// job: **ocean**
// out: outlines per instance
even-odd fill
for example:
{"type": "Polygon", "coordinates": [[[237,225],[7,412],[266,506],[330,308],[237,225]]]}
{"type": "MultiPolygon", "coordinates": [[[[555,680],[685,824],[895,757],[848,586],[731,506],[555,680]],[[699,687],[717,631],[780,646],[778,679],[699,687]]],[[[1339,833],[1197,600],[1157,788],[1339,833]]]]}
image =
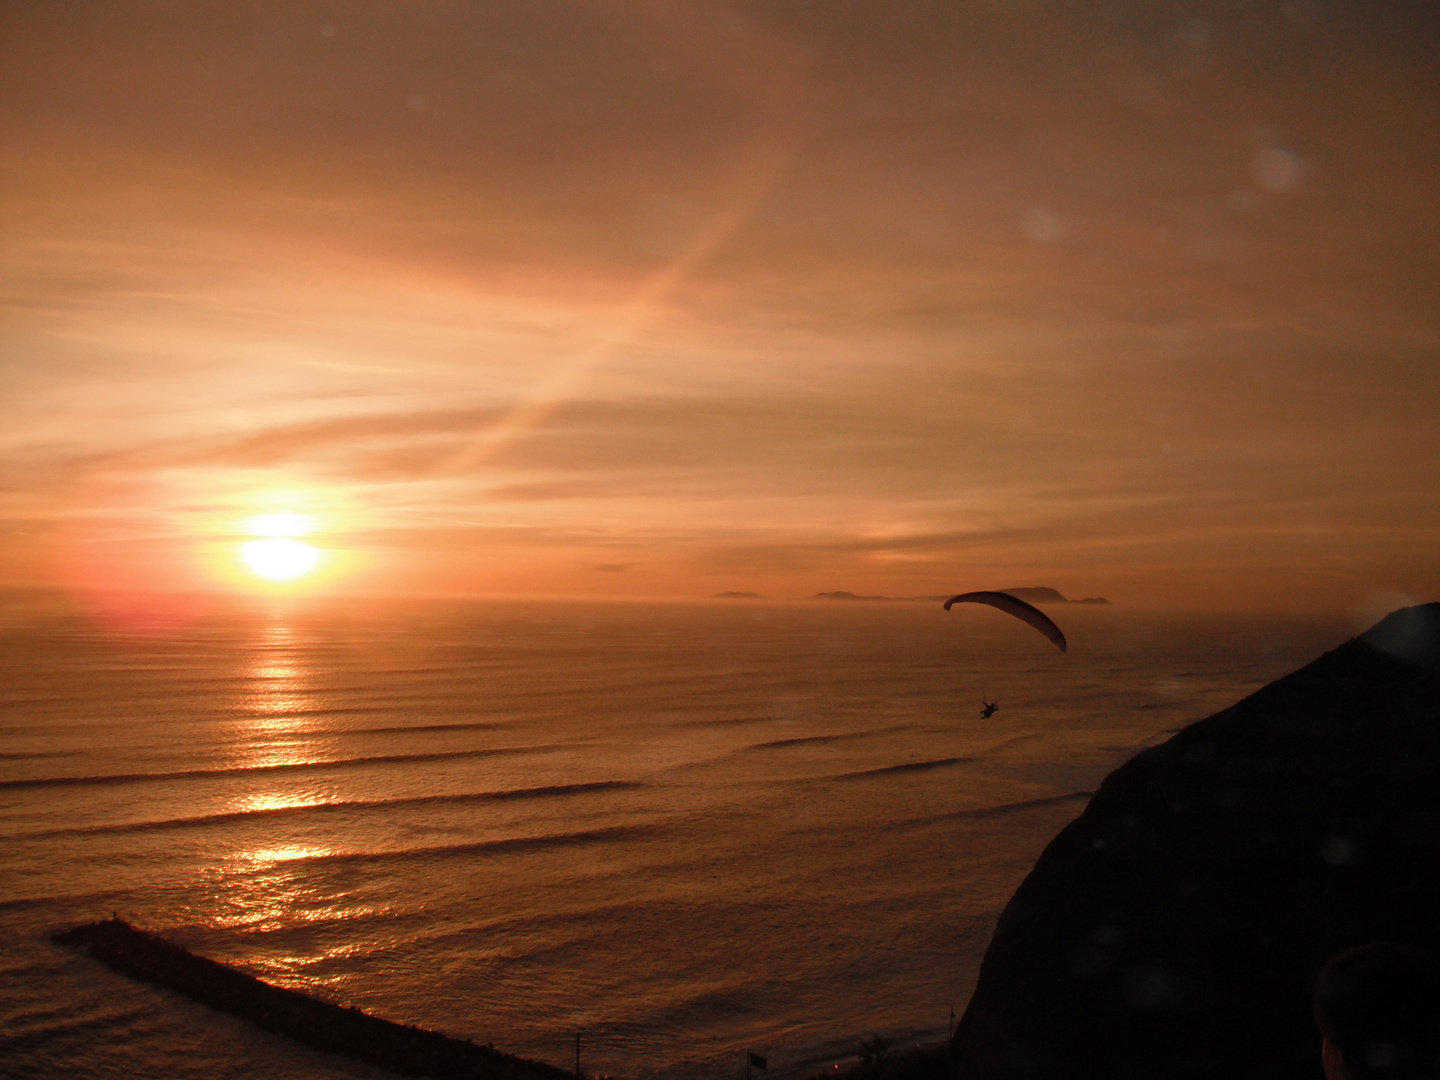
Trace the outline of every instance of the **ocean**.
{"type": "Polygon", "coordinates": [[[767,1057],[773,1073],[818,1071],[877,1034],[901,1044],[944,1038],[952,1009],[962,1013],[998,913],[1048,841],[1079,813],[1104,775],[1139,750],[1320,655],[1359,629],[1342,618],[1162,614],[1074,604],[1049,608],[1071,641],[1063,655],[1027,626],[988,608],[918,603],[732,600],[689,603],[504,602],[320,603],[215,609],[165,629],[129,630],[76,610],[24,601],[0,608],[0,1072],[12,1077],[381,1077],[375,1069],[306,1050],[158,988],[133,982],[49,941],[51,932],[113,913],[278,984],[569,1068],[597,1076],[738,1078],[746,1049],[767,1057]],[[982,697],[1000,703],[993,718],[979,716],[982,697]]]}

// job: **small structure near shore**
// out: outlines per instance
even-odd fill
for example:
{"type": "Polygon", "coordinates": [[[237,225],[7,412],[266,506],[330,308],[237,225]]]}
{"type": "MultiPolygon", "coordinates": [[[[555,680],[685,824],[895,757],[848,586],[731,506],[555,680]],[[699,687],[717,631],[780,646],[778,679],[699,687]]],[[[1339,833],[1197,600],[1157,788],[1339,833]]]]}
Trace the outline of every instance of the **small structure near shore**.
{"type": "Polygon", "coordinates": [[[193,953],[116,917],[84,925],[53,935],[56,943],[84,949],[111,968],[133,978],[161,985],[215,1009],[234,1014],[315,1049],[346,1056],[402,1075],[431,1077],[435,1080],[575,1080],[573,1075],[559,1068],[413,1026],[395,1024],[351,1007],[342,1007],[290,989],[274,986],[229,966],[193,953]]]}

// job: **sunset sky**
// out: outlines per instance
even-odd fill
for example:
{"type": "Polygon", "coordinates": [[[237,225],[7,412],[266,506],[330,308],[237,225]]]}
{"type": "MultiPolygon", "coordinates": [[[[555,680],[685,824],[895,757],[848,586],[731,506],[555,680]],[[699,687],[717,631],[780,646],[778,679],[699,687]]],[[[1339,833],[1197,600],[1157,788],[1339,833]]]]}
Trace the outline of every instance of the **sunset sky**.
{"type": "Polygon", "coordinates": [[[745,3],[357,2],[25,3],[0,2],[0,581],[84,591],[250,589],[244,544],[298,535],[322,553],[311,587],[350,593],[700,597],[730,589],[794,598],[825,590],[908,595],[1038,584],[1136,606],[1349,608],[1377,595],[1440,598],[1440,13],[1424,2],[768,2],[745,3]]]}

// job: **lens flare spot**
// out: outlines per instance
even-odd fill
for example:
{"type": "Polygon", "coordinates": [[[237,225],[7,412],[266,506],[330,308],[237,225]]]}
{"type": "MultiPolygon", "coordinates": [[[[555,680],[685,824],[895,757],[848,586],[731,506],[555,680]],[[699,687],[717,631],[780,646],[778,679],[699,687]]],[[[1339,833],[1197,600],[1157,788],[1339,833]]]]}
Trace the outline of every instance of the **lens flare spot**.
{"type": "Polygon", "coordinates": [[[290,538],[283,537],[247,542],[242,547],[244,560],[255,573],[270,580],[280,581],[291,580],[304,574],[314,568],[321,556],[318,549],[290,538]]]}

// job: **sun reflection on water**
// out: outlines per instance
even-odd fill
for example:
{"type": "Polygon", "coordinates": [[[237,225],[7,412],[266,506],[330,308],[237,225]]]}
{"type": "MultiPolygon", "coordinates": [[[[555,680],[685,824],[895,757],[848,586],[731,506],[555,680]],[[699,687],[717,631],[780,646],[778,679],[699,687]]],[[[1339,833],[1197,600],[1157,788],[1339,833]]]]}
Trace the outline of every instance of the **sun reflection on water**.
{"type": "Polygon", "coordinates": [[[230,862],[244,864],[244,869],[257,870],[278,863],[290,862],[294,860],[321,857],[335,853],[332,848],[302,844],[281,844],[269,847],[249,849],[238,852],[230,856],[230,862]]]}
{"type": "Polygon", "coordinates": [[[276,623],[266,628],[243,675],[242,688],[233,710],[238,714],[231,743],[239,753],[234,765],[241,767],[260,767],[309,763],[327,759],[331,746],[315,715],[321,704],[321,697],[314,686],[314,675],[306,666],[302,640],[290,626],[276,623]]]}
{"type": "Polygon", "coordinates": [[[229,808],[233,812],[255,812],[324,805],[332,800],[319,794],[306,792],[302,794],[256,793],[245,794],[232,801],[229,808]]]}
{"type": "MultiPolygon", "coordinates": [[[[369,913],[356,907],[353,899],[343,891],[320,886],[305,869],[305,861],[336,853],[334,848],[322,844],[298,842],[263,844],[234,851],[205,873],[215,887],[216,895],[207,921],[220,928],[258,932],[279,931],[298,924],[351,919],[369,913]]],[[[270,957],[272,963],[285,958],[270,957]]]]}
{"type": "MultiPolygon", "coordinates": [[[[363,915],[347,891],[327,882],[310,861],[337,853],[337,848],[322,826],[305,818],[284,819],[283,836],[266,826],[266,834],[246,836],[202,873],[210,898],[206,921],[219,928],[266,934],[304,923],[341,920],[363,915]]],[[[231,708],[232,768],[255,769],[330,760],[336,755],[333,740],[324,726],[321,695],[303,632],[278,622],[265,627],[253,645],[231,708]]],[[[334,801],[338,794],[328,783],[318,786],[293,774],[259,772],[229,799],[232,811],[263,811],[315,806],[334,801]]],[[[264,966],[293,971],[314,958],[268,954],[264,966]]]]}
{"type": "Polygon", "coordinates": [[[293,713],[306,707],[309,700],[301,666],[300,645],[293,630],[285,625],[272,625],[266,629],[255,658],[246,674],[248,685],[244,698],[245,704],[251,711],[261,715],[293,713]]]}

